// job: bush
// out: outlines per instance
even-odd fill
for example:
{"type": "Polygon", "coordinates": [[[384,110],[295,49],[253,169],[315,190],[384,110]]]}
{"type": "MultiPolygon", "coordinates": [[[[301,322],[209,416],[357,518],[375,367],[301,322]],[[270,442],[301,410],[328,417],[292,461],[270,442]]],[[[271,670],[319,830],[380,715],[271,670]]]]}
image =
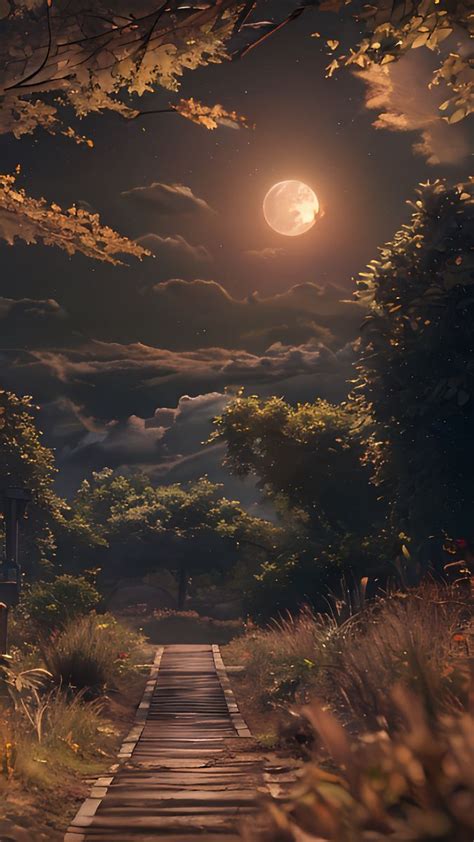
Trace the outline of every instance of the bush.
{"type": "Polygon", "coordinates": [[[93,584],[83,576],[74,576],[67,574],[58,575],[52,582],[39,582],[31,585],[25,593],[22,602],[23,609],[35,624],[43,631],[49,631],[62,628],[70,621],[78,617],[85,616],[97,606],[101,598],[99,593],[93,584]]]}
{"type": "Polygon", "coordinates": [[[313,614],[308,608],[297,616],[272,625],[266,629],[249,628],[247,634],[229,645],[226,659],[243,664],[262,707],[285,701],[308,702],[312,696],[316,696],[341,713],[345,721],[370,723],[374,728],[382,722],[394,726],[398,715],[390,696],[390,689],[401,681],[425,698],[436,711],[462,706],[466,692],[464,675],[453,647],[453,638],[462,630],[469,605],[451,588],[431,584],[403,593],[398,593],[376,601],[369,607],[338,627],[333,617],[313,614]]]}
{"type": "Polygon", "coordinates": [[[390,688],[401,682],[421,696],[429,707],[439,711],[462,705],[466,689],[463,674],[457,667],[457,658],[453,648],[453,637],[463,627],[465,611],[468,607],[452,589],[432,584],[403,593],[398,593],[376,602],[342,629],[338,645],[331,654],[333,666],[328,675],[326,692],[338,700],[339,707],[347,709],[354,720],[365,721],[375,728],[382,721],[393,726],[397,720],[397,710],[390,695],[390,688]]]}
{"type": "MultiPolygon", "coordinates": [[[[305,712],[336,768],[331,773],[312,762],[306,765],[301,781],[284,806],[274,800],[269,801],[269,826],[258,838],[262,842],[296,842],[304,838],[307,842],[329,840],[336,842],[381,842],[385,839],[425,842],[471,842],[474,830],[474,788],[472,776],[474,765],[474,718],[468,714],[447,716],[441,720],[432,716],[420,697],[398,686],[391,698],[404,724],[393,732],[381,730],[363,735],[362,739],[350,740],[345,730],[332,714],[319,705],[310,706],[305,712]]],[[[257,838],[249,829],[247,840],[257,838]]]]}
{"type": "Polygon", "coordinates": [[[116,687],[119,678],[129,671],[134,669],[144,640],[141,636],[122,625],[110,614],[100,615],[92,614],[69,623],[64,629],[43,646],[43,656],[47,667],[57,684],[80,691],[86,691],[88,697],[98,696],[108,688],[116,687]]]}
{"type": "Polygon", "coordinates": [[[245,636],[232,642],[226,650],[229,661],[245,662],[247,675],[262,707],[270,706],[283,701],[305,700],[310,687],[314,682],[314,672],[322,669],[326,660],[326,653],[329,649],[331,640],[338,632],[337,625],[329,618],[316,615],[307,606],[295,617],[289,615],[284,619],[273,622],[269,628],[263,630],[250,625],[245,636]]]}

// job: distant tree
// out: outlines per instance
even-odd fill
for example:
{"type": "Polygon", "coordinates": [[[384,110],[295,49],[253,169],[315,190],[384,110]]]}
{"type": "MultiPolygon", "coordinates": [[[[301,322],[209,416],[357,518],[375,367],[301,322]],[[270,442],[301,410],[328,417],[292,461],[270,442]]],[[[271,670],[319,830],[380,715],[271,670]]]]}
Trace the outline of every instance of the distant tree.
{"type": "Polygon", "coordinates": [[[234,474],[244,476],[251,474],[257,477],[260,487],[278,504],[284,499],[294,512],[301,512],[313,532],[320,537],[342,535],[351,532],[365,533],[380,514],[375,492],[370,483],[370,469],[362,464],[363,444],[356,430],[359,419],[348,404],[334,405],[322,400],[293,407],[277,396],[264,401],[256,396],[246,397],[242,395],[231,402],[216,421],[212,438],[226,441],[226,463],[234,474]]]}
{"type": "Polygon", "coordinates": [[[232,473],[242,476],[255,475],[261,490],[272,499],[278,511],[280,532],[275,537],[274,548],[262,561],[249,594],[249,607],[252,614],[263,619],[309,602],[320,610],[326,610],[328,592],[339,589],[341,581],[346,576],[350,587],[363,576],[377,577],[386,568],[386,554],[381,552],[389,542],[384,531],[385,509],[377,499],[377,491],[371,483],[370,467],[363,462],[365,452],[360,417],[348,404],[335,406],[323,400],[292,406],[279,398],[264,399],[239,395],[215,421],[216,429],[212,438],[223,440],[227,448],[226,462],[232,473]]]}
{"type": "Polygon", "coordinates": [[[472,183],[448,187],[441,181],[422,185],[418,190],[412,218],[380,252],[379,259],[373,260],[359,282],[359,295],[370,309],[362,329],[359,383],[355,393],[360,412],[372,415],[374,427],[368,442],[368,458],[375,467],[374,477],[380,492],[389,506],[396,531],[404,530],[417,548],[432,536],[474,539],[474,341],[474,204],[472,183]]]}
{"type": "MultiPolygon", "coordinates": [[[[37,428],[35,416],[36,408],[29,397],[19,397],[11,392],[0,390],[0,478],[1,488],[6,488],[10,486],[28,488],[32,496],[22,528],[21,543],[21,561],[30,575],[36,575],[41,567],[46,568],[52,564],[55,553],[55,528],[58,522],[62,521],[66,504],[54,493],[53,484],[56,472],[53,451],[41,443],[41,433],[37,428]]],[[[3,514],[0,510],[0,522],[3,526],[3,514]]]]}
{"type": "Polygon", "coordinates": [[[190,576],[205,573],[219,575],[229,570],[242,555],[241,544],[245,544],[260,522],[246,513],[236,501],[231,501],[221,496],[220,487],[204,478],[186,485],[153,486],[148,478],[143,475],[127,476],[115,475],[111,469],[104,469],[83,482],[72,505],[71,521],[77,533],[81,523],[95,534],[99,552],[95,559],[102,565],[105,577],[142,575],[159,567],[164,567],[176,575],[178,582],[178,603],[180,608],[185,604],[190,576]]]}

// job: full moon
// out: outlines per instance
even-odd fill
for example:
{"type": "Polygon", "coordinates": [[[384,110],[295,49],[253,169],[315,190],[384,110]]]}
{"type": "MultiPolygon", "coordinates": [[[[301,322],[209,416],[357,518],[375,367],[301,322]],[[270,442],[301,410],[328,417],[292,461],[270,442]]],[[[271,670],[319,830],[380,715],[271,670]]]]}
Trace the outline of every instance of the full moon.
{"type": "Polygon", "coordinates": [[[264,199],[263,206],[264,217],[269,226],[278,233],[288,236],[298,236],[309,230],[315,223],[320,207],[317,196],[309,186],[299,180],[286,180],[276,184],[269,190],[264,199]]]}

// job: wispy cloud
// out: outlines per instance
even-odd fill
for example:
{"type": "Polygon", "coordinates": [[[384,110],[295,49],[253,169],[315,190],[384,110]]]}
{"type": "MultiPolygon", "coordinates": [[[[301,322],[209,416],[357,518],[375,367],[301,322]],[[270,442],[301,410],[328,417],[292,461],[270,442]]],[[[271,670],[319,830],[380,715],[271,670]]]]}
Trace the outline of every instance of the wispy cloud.
{"type": "Polygon", "coordinates": [[[214,212],[210,205],[203,199],[195,194],[189,186],[177,183],[168,184],[159,182],[154,182],[147,186],[135,187],[121,193],[122,198],[152,207],[154,211],[166,215],[186,214],[198,212],[214,212]]]}

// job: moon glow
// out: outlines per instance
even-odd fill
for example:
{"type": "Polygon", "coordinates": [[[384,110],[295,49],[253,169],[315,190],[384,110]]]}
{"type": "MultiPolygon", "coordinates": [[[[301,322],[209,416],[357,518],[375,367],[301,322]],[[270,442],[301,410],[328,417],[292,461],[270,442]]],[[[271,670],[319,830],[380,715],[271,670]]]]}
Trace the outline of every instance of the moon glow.
{"type": "Polygon", "coordinates": [[[306,232],[314,225],[320,209],[318,198],[312,189],[303,182],[296,180],[287,180],[275,184],[266,194],[263,204],[263,211],[266,222],[275,231],[286,236],[298,236],[306,232]]]}

